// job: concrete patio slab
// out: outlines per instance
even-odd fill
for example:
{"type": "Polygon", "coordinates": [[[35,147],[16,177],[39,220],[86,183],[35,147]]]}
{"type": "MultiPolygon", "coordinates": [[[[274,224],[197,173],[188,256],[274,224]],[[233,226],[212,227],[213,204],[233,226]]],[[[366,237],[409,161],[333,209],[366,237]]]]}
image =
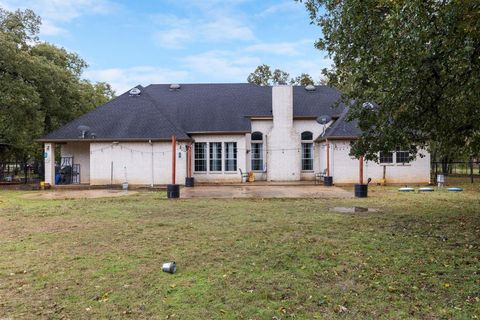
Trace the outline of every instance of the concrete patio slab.
{"type": "Polygon", "coordinates": [[[353,193],[337,187],[329,187],[314,185],[287,185],[277,186],[273,185],[237,186],[226,185],[220,186],[197,186],[193,188],[182,188],[180,197],[183,198],[349,198],[353,197],[353,193]]]}

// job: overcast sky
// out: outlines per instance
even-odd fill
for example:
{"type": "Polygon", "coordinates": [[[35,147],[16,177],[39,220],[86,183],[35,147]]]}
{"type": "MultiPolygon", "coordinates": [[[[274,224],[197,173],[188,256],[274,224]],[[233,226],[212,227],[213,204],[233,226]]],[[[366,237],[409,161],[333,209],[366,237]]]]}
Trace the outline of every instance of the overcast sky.
{"type": "Polygon", "coordinates": [[[83,77],[95,81],[105,81],[110,83],[119,94],[138,84],[169,83],[245,82],[248,75],[258,65],[264,63],[284,70],[295,76],[303,72],[309,73],[316,79],[320,79],[320,71],[331,63],[324,53],[314,48],[314,42],[320,35],[319,27],[310,25],[308,15],[303,5],[291,0],[161,0],[154,1],[70,0],[0,0],[0,6],[9,10],[31,8],[42,17],[41,39],[78,53],[90,65],[83,77]]]}

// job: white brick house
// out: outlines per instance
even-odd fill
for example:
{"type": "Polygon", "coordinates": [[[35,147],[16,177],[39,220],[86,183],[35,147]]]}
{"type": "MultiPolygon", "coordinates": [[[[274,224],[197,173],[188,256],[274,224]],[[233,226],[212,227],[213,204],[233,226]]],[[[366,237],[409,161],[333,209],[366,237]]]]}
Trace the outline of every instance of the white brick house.
{"type": "MultiPolygon", "coordinates": [[[[314,180],[316,173],[323,172],[328,168],[334,183],[358,183],[359,161],[349,156],[350,142],[360,134],[355,124],[345,122],[346,108],[343,104],[336,106],[341,94],[336,90],[325,86],[311,88],[286,86],[264,87],[247,84],[188,84],[179,86],[162,85],[138,86],[137,92],[128,92],[84,115],[41,139],[45,146],[45,181],[55,185],[55,165],[62,168],[73,167],[73,183],[97,185],[119,184],[126,181],[136,185],[161,185],[171,183],[172,167],[172,152],[171,137],[176,136],[176,178],[178,183],[183,183],[189,174],[187,150],[191,150],[191,173],[197,182],[241,182],[239,171],[254,172],[256,180],[283,181],[314,180]],[[316,120],[320,116],[328,116],[329,122],[322,125],[316,120]],[[60,147],[61,159],[54,160],[55,150],[60,147]]],[[[374,183],[381,180],[385,169],[387,181],[394,183],[428,183],[430,176],[430,158],[427,152],[410,163],[405,161],[406,153],[399,151],[382,155],[382,163],[364,162],[364,178],[372,177],[374,183]]]]}

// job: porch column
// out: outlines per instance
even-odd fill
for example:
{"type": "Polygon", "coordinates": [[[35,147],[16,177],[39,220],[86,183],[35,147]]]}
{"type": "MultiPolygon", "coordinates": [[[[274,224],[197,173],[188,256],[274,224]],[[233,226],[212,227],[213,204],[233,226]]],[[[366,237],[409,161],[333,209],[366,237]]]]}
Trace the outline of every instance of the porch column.
{"type": "Polygon", "coordinates": [[[55,183],[55,145],[52,143],[45,143],[44,148],[44,161],[45,165],[44,169],[45,177],[45,183],[47,183],[54,187],[55,183]]]}

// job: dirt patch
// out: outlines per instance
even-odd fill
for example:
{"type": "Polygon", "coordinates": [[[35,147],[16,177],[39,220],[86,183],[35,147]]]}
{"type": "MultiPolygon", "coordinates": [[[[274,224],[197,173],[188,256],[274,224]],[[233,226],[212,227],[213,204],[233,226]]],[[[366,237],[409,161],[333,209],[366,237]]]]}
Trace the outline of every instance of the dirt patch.
{"type": "Polygon", "coordinates": [[[329,187],[310,185],[288,186],[265,186],[198,186],[194,188],[183,188],[181,191],[181,198],[349,198],[353,197],[353,194],[337,187],[329,187]]]}
{"type": "Polygon", "coordinates": [[[55,190],[50,191],[40,191],[36,192],[28,193],[22,196],[23,198],[30,199],[45,199],[49,200],[60,199],[83,199],[96,198],[115,197],[119,197],[133,195],[139,193],[136,191],[110,190],[60,190],[62,191],[55,190]]]}

